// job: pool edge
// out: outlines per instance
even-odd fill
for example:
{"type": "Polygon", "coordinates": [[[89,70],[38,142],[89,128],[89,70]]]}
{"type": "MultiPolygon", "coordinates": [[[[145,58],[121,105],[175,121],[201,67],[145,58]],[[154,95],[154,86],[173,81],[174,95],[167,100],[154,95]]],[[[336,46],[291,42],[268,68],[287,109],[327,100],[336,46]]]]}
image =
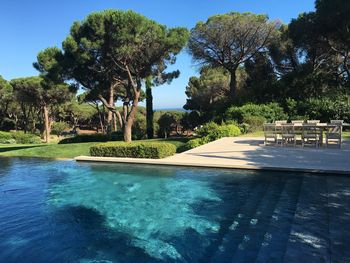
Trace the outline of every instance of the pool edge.
{"type": "Polygon", "coordinates": [[[344,175],[350,175],[350,171],[344,170],[330,170],[322,169],[304,168],[269,166],[242,165],[236,165],[214,164],[196,163],[186,162],[188,163],[180,162],[168,161],[165,159],[144,159],[128,158],[106,157],[79,156],[78,156],[74,158],[75,161],[80,162],[96,162],[111,163],[128,164],[151,165],[175,166],[180,167],[193,167],[202,168],[225,169],[230,169],[251,170],[274,171],[296,172],[301,173],[325,174],[344,175]]]}

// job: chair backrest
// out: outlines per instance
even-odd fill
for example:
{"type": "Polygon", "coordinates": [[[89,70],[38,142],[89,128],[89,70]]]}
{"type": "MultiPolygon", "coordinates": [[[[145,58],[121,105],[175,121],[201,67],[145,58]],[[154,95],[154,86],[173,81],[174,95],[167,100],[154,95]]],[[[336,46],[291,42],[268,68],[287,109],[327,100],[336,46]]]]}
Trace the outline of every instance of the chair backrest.
{"type": "Polygon", "coordinates": [[[344,122],[344,120],[331,120],[331,124],[338,124],[342,125],[344,122]]]}
{"type": "Polygon", "coordinates": [[[287,120],[277,120],[279,121],[275,121],[275,124],[279,125],[283,124],[287,124],[287,120]]]}
{"type": "Polygon", "coordinates": [[[327,134],[333,133],[331,134],[337,134],[341,135],[342,133],[342,124],[335,123],[335,124],[328,125],[327,129],[326,133],[327,131],[327,134]]]}
{"type": "Polygon", "coordinates": [[[283,123],[282,126],[282,134],[293,134],[295,133],[294,124],[283,123]]]}
{"type": "Polygon", "coordinates": [[[320,123],[320,120],[307,120],[307,124],[316,124],[320,123]]]}
{"type": "Polygon", "coordinates": [[[304,123],[302,127],[302,132],[305,136],[306,134],[309,135],[315,135],[315,137],[318,133],[317,127],[317,123],[304,123]]]}
{"type": "Polygon", "coordinates": [[[265,123],[264,126],[264,133],[265,135],[269,134],[269,135],[277,133],[276,132],[276,124],[269,123],[265,123]]]}
{"type": "Polygon", "coordinates": [[[304,120],[292,120],[291,123],[294,124],[303,124],[304,122],[304,120]]]}

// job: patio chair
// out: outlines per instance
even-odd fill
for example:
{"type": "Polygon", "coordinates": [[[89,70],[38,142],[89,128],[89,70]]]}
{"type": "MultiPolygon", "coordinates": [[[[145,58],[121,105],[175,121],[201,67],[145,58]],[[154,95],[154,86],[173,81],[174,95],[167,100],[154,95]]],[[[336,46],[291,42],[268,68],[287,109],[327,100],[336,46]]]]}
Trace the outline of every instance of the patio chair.
{"type": "Polygon", "coordinates": [[[265,147],[270,141],[268,140],[270,139],[274,140],[272,142],[276,145],[278,145],[278,135],[276,129],[276,124],[275,124],[268,123],[264,124],[264,134],[265,138],[264,143],[265,147]]]}
{"type": "Polygon", "coordinates": [[[292,120],[291,123],[294,124],[294,129],[297,137],[297,141],[300,140],[301,140],[302,132],[302,125],[306,122],[303,120],[292,120]]]}
{"type": "Polygon", "coordinates": [[[317,127],[317,123],[306,123],[308,124],[303,124],[302,131],[302,147],[303,147],[307,144],[314,144],[316,148],[318,148],[320,143],[320,133],[317,127]]]}
{"type": "Polygon", "coordinates": [[[335,142],[338,147],[341,148],[342,144],[342,124],[340,124],[336,123],[336,124],[328,126],[326,132],[326,146],[328,147],[330,144],[330,142],[335,142]]]}
{"type": "Polygon", "coordinates": [[[338,124],[343,125],[344,124],[344,120],[331,120],[330,123],[333,124],[338,124]]]}
{"type": "Polygon", "coordinates": [[[320,120],[307,120],[307,124],[316,124],[320,123],[320,120]]]}
{"type": "Polygon", "coordinates": [[[291,123],[294,124],[303,124],[304,122],[304,120],[292,120],[291,123]]]}
{"type": "Polygon", "coordinates": [[[288,124],[284,123],[286,124],[282,124],[282,146],[286,146],[289,144],[293,144],[294,148],[296,145],[296,134],[294,129],[294,125],[292,124],[288,124]]]}
{"type": "Polygon", "coordinates": [[[287,122],[287,120],[277,120],[279,121],[275,121],[276,126],[277,125],[286,124],[287,122]]]}

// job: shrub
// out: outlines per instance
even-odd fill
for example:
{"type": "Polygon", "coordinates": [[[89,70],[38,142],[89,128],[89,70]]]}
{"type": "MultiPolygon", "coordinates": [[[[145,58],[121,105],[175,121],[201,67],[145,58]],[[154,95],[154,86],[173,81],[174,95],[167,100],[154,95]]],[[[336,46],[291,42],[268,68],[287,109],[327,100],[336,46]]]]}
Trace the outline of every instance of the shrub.
{"type": "Polygon", "coordinates": [[[111,157],[120,157],[143,158],[152,158],[157,159],[162,158],[176,154],[176,146],[172,144],[168,143],[152,142],[143,143],[139,142],[110,142],[101,144],[94,146],[90,148],[90,156],[111,157]]]}
{"type": "Polygon", "coordinates": [[[243,122],[249,125],[248,132],[255,132],[263,129],[263,126],[266,121],[266,119],[264,117],[260,116],[245,116],[243,120],[243,122]]]}
{"type": "Polygon", "coordinates": [[[36,144],[41,143],[40,137],[37,136],[33,134],[27,133],[22,132],[24,131],[10,132],[1,132],[0,130],[0,143],[9,144],[16,144],[14,143],[23,144],[36,144]]]}
{"type": "Polygon", "coordinates": [[[37,144],[41,143],[40,137],[37,136],[33,134],[27,133],[22,132],[24,131],[18,131],[16,132],[11,132],[12,138],[13,139],[19,144],[37,144]]]}
{"type": "Polygon", "coordinates": [[[0,143],[8,143],[7,141],[11,140],[12,138],[13,140],[11,133],[9,132],[4,132],[0,131],[0,143]]]}
{"type": "Polygon", "coordinates": [[[234,124],[224,125],[219,125],[213,122],[211,122],[204,125],[199,129],[198,128],[197,134],[202,137],[209,137],[211,141],[219,139],[223,137],[231,137],[240,135],[241,133],[240,129],[235,125],[234,124]]]}
{"type": "Polygon", "coordinates": [[[218,130],[219,126],[217,123],[213,122],[209,122],[200,127],[196,132],[200,137],[204,137],[210,134],[214,133],[218,130]]]}
{"type": "Polygon", "coordinates": [[[211,142],[211,139],[207,136],[205,137],[193,139],[189,141],[183,146],[181,147],[181,151],[185,151],[198,147],[207,143],[211,142]]]}
{"type": "Polygon", "coordinates": [[[61,136],[64,131],[68,129],[69,129],[69,124],[65,122],[54,122],[51,129],[53,134],[56,134],[57,136],[61,136]]]}
{"type": "Polygon", "coordinates": [[[123,139],[123,135],[122,132],[114,132],[110,135],[102,134],[87,134],[77,135],[73,137],[66,138],[60,141],[59,144],[77,143],[90,142],[105,142],[110,141],[121,140],[123,139]]]}
{"type": "Polygon", "coordinates": [[[224,117],[225,121],[235,120],[239,123],[243,123],[244,122],[244,118],[248,116],[255,116],[264,117],[268,122],[272,122],[276,120],[280,120],[288,118],[287,114],[284,113],[283,109],[279,104],[275,103],[264,104],[260,105],[256,104],[253,104],[249,103],[251,104],[246,104],[240,107],[231,107],[224,112],[224,117]]]}
{"type": "Polygon", "coordinates": [[[239,126],[241,133],[245,134],[249,132],[250,130],[250,125],[246,123],[242,123],[240,124],[239,125],[239,126]]]}

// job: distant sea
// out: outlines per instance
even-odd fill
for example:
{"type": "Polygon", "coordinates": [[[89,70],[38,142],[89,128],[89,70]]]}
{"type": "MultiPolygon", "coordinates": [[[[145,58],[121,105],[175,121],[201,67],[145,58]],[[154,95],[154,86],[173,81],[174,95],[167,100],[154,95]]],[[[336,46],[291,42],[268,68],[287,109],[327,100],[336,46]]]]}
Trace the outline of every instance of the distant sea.
{"type": "Polygon", "coordinates": [[[158,111],[178,111],[189,112],[189,111],[182,108],[157,108],[153,110],[158,111]]]}

